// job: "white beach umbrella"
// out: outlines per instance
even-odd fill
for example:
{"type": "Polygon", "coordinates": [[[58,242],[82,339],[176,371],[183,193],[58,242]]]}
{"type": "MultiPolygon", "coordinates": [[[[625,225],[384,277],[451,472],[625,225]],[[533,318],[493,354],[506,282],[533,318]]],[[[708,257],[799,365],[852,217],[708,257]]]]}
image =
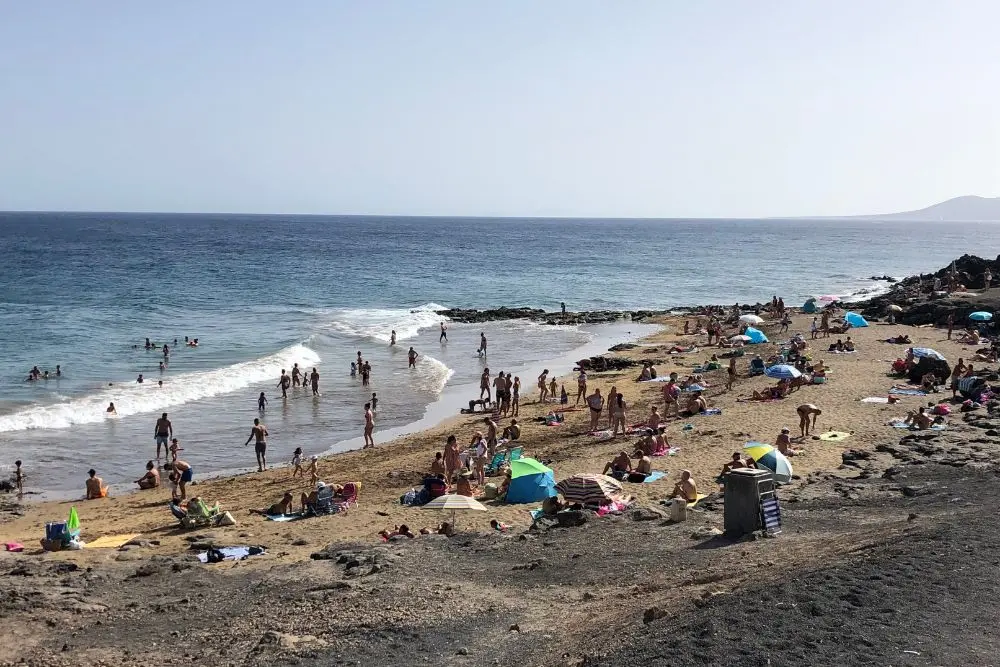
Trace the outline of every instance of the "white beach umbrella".
{"type": "Polygon", "coordinates": [[[749,336],[743,335],[734,335],[728,338],[731,341],[736,341],[749,342],[752,340],[749,336]]]}
{"type": "Polygon", "coordinates": [[[763,318],[756,315],[751,314],[747,314],[739,317],[739,321],[750,324],[758,325],[764,322],[763,318]]]}
{"type": "Polygon", "coordinates": [[[456,511],[480,511],[485,512],[489,509],[473,498],[467,496],[456,494],[447,494],[438,497],[423,505],[421,509],[430,510],[443,510],[452,512],[452,526],[455,526],[456,511]]]}

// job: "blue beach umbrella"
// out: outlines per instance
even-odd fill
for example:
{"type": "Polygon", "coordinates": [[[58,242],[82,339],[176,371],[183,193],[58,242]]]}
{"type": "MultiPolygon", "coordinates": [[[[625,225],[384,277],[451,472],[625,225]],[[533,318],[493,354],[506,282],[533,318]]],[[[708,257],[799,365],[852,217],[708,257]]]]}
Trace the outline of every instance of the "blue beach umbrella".
{"type": "Polygon", "coordinates": [[[743,334],[750,338],[750,342],[754,344],[769,342],[765,334],[761,331],[753,327],[747,327],[743,334]]]}
{"type": "Polygon", "coordinates": [[[975,321],[988,321],[992,320],[993,316],[991,313],[983,311],[978,311],[970,314],[968,319],[975,321]]]}
{"type": "Polygon", "coordinates": [[[793,379],[801,377],[802,373],[793,366],[785,364],[780,364],[766,368],[764,374],[768,377],[776,379],[793,379]]]}
{"type": "Polygon", "coordinates": [[[844,317],[844,320],[853,327],[858,328],[870,326],[864,317],[857,313],[853,312],[847,312],[844,317]]]}

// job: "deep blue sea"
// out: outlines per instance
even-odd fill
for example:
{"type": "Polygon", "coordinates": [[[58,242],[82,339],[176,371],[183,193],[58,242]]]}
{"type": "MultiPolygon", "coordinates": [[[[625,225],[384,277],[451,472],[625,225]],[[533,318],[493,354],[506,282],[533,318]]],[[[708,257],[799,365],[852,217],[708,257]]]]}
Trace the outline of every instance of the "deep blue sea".
{"type": "Polygon", "coordinates": [[[936,269],[965,252],[994,257],[1000,248],[1000,226],[985,224],[777,220],[565,220],[131,214],[0,213],[0,464],[24,458],[31,488],[54,491],[80,489],[85,472],[92,465],[110,482],[121,484],[141,475],[145,461],[154,455],[153,425],[160,412],[168,411],[187,458],[201,474],[253,465],[253,451],[244,448],[260,391],[267,392],[271,462],[286,462],[297,445],[309,454],[355,446],[363,421],[363,404],[372,391],[379,393],[378,438],[427,417],[429,405],[455,412],[486,363],[476,355],[480,330],[489,336],[489,367],[532,376],[537,366],[560,360],[556,373],[567,374],[580,347],[635,337],[648,329],[627,323],[614,327],[551,327],[513,321],[479,326],[451,324],[448,344],[439,344],[437,308],[449,307],[532,306],[556,310],[563,300],[569,310],[661,308],[698,303],[757,302],[777,294],[793,305],[815,294],[852,294],[886,287],[867,278],[874,274],[899,276],[936,269]],[[282,402],[275,387],[281,368],[319,369],[321,397],[299,389],[282,402]],[[365,391],[348,371],[358,350],[373,363],[373,386],[365,391]],[[142,349],[145,337],[158,343],[180,341],[163,372],[158,369],[161,353],[142,349]],[[63,370],[59,380],[24,382],[32,366],[53,372],[57,363],[63,370]],[[416,369],[407,369],[406,352],[411,344],[422,355],[416,369]],[[120,417],[108,418],[104,410],[113,400],[120,417]],[[183,347],[184,336],[200,339],[198,348],[183,347]],[[391,329],[397,330],[397,348],[387,346],[391,329]]]}

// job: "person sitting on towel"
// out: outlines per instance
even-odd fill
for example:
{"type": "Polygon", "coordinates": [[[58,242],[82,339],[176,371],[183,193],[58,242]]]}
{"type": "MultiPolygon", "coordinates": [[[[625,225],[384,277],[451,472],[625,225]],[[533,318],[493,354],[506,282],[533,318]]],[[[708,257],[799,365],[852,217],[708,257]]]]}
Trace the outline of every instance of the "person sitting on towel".
{"type": "Polygon", "coordinates": [[[692,395],[685,409],[680,415],[687,417],[703,413],[708,409],[707,401],[703,398],[701,391],[695,391],[692,395]]]}
{"type": "Polygon", "coordinates": [[[786,456],[790,456],[798,454],[799,450],[794,449],[791,444],[790,431],[788,428],[782,428],[775,442],[775,448],[782,454],[786,456]]]}
{"type": "Polygon", "coordinates": [[[904,423],[911,426],[915,427],[919,430],[926,430],[930,428],[933,423],[933,418],[926,413],[926,408],[921,406],[917,412],[910,411],[904,423]]]}
{"type": "Polygon", "coordinates": [[[855,352],[855,345],[853,341],[848,335],[843,345],[844,352],[855,352]]]}
{"type": "Polygon", "coordinates": [[[623,477],[629,473],[632,469],[631,460],[626,451],[620,451],[618,455],[612,460],[607,463],[603,469],[602,474],[609,474],[614,477],[623,477]]]}
{"type": "Polygon", "coordinates": [[[265,509],[249,509],[250,514],[267,515],[283,515],[292,513],[293,497],[292,492],[286,492],[280,501],[265,509]]]}
{"type": "Polygon", "coordinates": [[[637,460],[636,465],[628,475],[627,479],[629,482],[640,483],[644,482],[647,477],[652,473],[651,460],[642,450],[636,450],[633,455],[637,460]]]}
{"type": "Polygon", "coordinates": [[[680,480],[675,486],[669,497],[683,499],[690,503],[696,502],[698,497],[696,486],[691,477],[691,472],[685,469],[681,474],[680,480]]]}
{"type": "Polygon", "coordinates": [[[145,490],[156,488],[160,486],[160,478],[158,470],[153,461],[148,461],[146,465],[146,472],[144,476],[135,481],[138,485],[140,489],[145,490]]]}
{"type": "Polygon", "coordinates": [[[516,418],[513,418],[509,426],[505,427],[502,434],[502,437],[510,441],[515,441],[519,439],[521,431],[521,429],[516,418]]]}

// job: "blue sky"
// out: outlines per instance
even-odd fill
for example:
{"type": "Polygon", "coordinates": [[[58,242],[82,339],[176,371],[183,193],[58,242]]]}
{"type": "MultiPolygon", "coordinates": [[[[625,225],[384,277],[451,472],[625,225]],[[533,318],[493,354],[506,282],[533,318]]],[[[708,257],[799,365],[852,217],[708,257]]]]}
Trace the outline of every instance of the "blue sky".
{"type": "Polygon", "coordinates": [[[906,210],[962,194],[1000,195],[1000,42],[995,36],[1000,3],[978,0],[949,3],[929,0],[817,1],[564,0],[483,2],[302,0],[290,3],[248,1],[89,2],[0,2],[0,209],[469,215],[695,217],[834,215],[906,210]]]}

